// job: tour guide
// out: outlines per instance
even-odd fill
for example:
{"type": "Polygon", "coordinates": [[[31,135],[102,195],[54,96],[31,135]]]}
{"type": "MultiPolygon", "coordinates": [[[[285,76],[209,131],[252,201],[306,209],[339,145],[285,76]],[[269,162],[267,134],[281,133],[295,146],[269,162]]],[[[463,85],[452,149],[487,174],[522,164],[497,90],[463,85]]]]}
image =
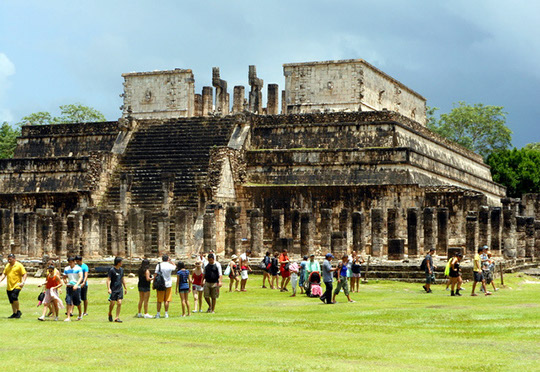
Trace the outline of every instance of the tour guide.
{"type": "Polygon", "coordinates": [[[18,296],[24,285],[27,277],[26,271],[24,267],[20,262],[16,261],[15,255],[11,253],[8,256],[8,262],[0,278],[0,284],[7,276],[7,295],[12,308],[13,314],[8,318],[20,318],[22,314],[19,308],[18,296]]]}

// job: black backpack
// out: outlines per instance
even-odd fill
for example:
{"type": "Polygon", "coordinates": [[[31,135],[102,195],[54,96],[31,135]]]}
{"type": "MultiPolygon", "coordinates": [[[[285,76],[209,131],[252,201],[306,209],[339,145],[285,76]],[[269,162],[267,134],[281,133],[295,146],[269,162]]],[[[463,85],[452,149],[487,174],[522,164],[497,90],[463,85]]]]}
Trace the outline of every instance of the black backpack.
{"type": "Polygon", "coordinates": [[[421,261],[420,270],[421,270],[425,271],[427,268],[427,258],[424,258],[422,262],[421,261]]]}
{"type": "Polygon", "coordinates": [[[161,271],[161,268],[159,263],[158,265],[158,272],[155,274],[153,284],[153,289],[160,291],[164,291],[166,290],[165,279],[161,271]]]}

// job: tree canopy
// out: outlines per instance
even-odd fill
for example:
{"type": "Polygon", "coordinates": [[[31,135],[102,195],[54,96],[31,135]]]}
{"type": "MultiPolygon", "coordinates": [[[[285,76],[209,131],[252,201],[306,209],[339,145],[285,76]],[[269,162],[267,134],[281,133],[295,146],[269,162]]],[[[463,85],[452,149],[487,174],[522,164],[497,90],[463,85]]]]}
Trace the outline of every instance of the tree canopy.
{"type": "Polygon", "coordinates": [[[0,128],[0,159],[5,159],[12,158],[13,156],[16,145],[16,138],[20,135],[20,131],[18,129],[14,129],[8,122],[3,122],[0,128]]]}
{"type": "Polygon", "coordinates": [[[60,112],[60,116],[53,117],[49,112],[36,112],[22,118],[18,125],[36,125],[59,124],[71,123],[94,122],[106,121],[106,120],[103,114],[97,110],[93,108],[85,106],[79,103],[69,104],[59,106],[60,112]]]}
{"type": "Polygon", "coordinates": [[[459,101],[448,114],[441,114],[439,120],[434,116],[438,108],[434,107],[428,107],[427,114],[427,127],[431,130],[481,155],[486,158],[492,151],[508,149],[511,145],[511,139],[512,131],[505,125],[507,114],[502,106],[497,106],[478,104],[470,105],[464,102],[459,101]]]}

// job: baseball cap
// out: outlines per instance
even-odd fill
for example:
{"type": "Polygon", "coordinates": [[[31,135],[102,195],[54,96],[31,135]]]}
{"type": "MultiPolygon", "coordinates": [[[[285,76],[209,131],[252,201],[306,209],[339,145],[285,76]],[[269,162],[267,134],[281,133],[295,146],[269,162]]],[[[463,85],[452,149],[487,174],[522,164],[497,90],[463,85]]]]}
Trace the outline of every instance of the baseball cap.
{"type": "Polygon", "coordinates": [[[330,253],[328,253],[324,256],[327,258],[333,258],[334,256],[330,253]]]}

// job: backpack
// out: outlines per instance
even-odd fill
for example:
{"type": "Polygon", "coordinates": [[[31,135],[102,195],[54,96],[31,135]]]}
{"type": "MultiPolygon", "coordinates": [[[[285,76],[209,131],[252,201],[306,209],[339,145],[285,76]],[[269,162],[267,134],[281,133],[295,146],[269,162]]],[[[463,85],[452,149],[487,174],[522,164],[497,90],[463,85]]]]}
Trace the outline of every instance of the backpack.
{"type": "Polygon", "coordinates": [[[450,272],[452,258],[450,259],[449,259],[447,264],[445,268],[444,274],[445,276],[449,276],[450,272]]]}
{"type": "Polygon", "coordinates": [[[259,265],[260,268],[264,270],[265,269],[267,269],[266,258],[266,257],[262,259],[259,265]]]}
{"type": "Polygon", "coordinates": [[[427,268],[427,258],[424,258],[422,262],[421,261],[420,270],[421,270],[425,271],[427,268]]]}
{"type": "Polygon", "coordinates": [[[162,264],[158,264],[158,272],[155,274],[153,284],[153,289],[157,290],[158,291],[165,291],[166,289],[165,279],[161,271],[161,267],[159,266],[162,264]]]}

